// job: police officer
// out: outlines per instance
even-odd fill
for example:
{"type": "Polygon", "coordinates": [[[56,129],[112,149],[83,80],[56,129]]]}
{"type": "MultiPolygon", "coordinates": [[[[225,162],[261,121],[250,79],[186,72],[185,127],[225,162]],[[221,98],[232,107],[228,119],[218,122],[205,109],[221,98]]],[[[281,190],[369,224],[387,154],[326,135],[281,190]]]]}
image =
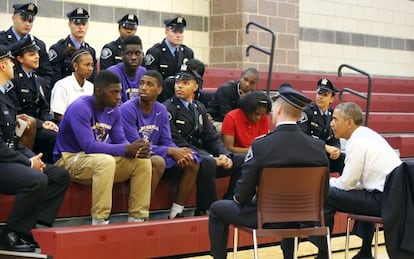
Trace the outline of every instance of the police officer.
{"type": "Polygon", "coordinates": [[[317,139],[323,140],[325,143],[325,148],[330,161],[330,172],[342,172],[344,165],[344,161],[345,155],[341,153],[340,140],[335,138],[330,124],[332,117],[333,109],[329,106],[335,101],[335,93],[338,92],[337,88],[333,85],[331,81],[325,78],[321,78],[317,83],[316,102],[309,105],[305,108],[302,118],[298,122],[298,124],[305,133],[317,139]]]}
{"type": "Polygon", "coordinates": [[[104,45],[101,52],[100,61],[99,59],[100,65],[100,70],[104,70],[111,66],[116,64],[122,62],[121,51],[122,41],[125,37],[135,35],[138,25],[138,17],[134,14],[131,13],[124,16],[118,20],[118,29],[120,37],[116,40],[104,45]]]}
{"type": "Polygon", "coordinates": [[[45,162],[52,163],[53,150],[56,138],[57,126],[51,121],[53,117],[50,113],[50,107],[44,95],[41,81],[33,70],[36,68],[34,61],[38,58],[38,54],[39,48],[36,44],[31,35],[30,36],[12,45],[13,50],[13,54],[16,58],[16,63],[14,79],[12,80],[14,87],[10,88],[7,94],[13,102],[18,114],[26,114],[36,119],[37,130],[36,131],[33,150],[36,153],[43,153],[43,159],[45,162]]]}
{"type": "MultiPolygon", "coordinates": [[[[14,12],[12,16],[13,25],[6,31],[0,32],[0,44],[5,45],[10,45],[20,40],[29,36],[37,13],[38,9],[36,5],[32,3],[25,4],[13,4],[14,12]]],[[[36,37],[34,37],[37,46],[39,46],[40,64],[38,69],[36,69],[36,74],[41,78],[44,88],[46,97],[49,101],[50,97],[51,87],[50,83],[53,72],[48,57],[45,44],[44,42],[36,37]]]]}
{"type": "Polygon", "coordinates": [[[83,8],[77,8],[72,11],[66,14],[69,19],[68,23],[71,33],[64,39],[59,40],[58,42],[51,46],[48,53],[50,62],[52,66],[53,70],[52,84],[65,77],[69,75],[73,72],[73,69],[71,61],[71,57],[68,56],[65,50],[68,48],[74,48],[78,49],[80,48],[88,50],[91,54],[93,58],[94,64],[94,71],[92,75],[89,79],[92,83],[96,75],[97,70],[96,66],[97,62],[95,49],[85,42],[85,38],[89,25],[89,13],[83,8]]]}
{"type": "Polygon", "coordinates": [[[194,54],[192,49],[183,44],[182,44],[184,36],[184,30],[186,27],[186,21],[183,17],[180,16],[164,20],[166,38],[161,43],[157,43],[148,50],[144,59],[144,62],[147,70],[156,70],[160,72],[164,79],[170,76],[174,76],[180,69],[181,65],[186,63],[190,59],[194,59],[194,54]]]}
{"type": "Polygon", "coordinates": [[[241,164],[243,163],[244,155],[231,154],[224,145],[219,134],[214,129],[208,118],[205,106],[199,101],[194,99],[194,93],[198,90],[198,86],[201,82],[201,77],[196,71],[191,69],[186,65],[182,65],[181,69],[176,78],[175,96],[164,102],[169,113],[169,118],[171,129],[172,138],[175,144],[180,147],[189,147],[194,150],[203,157],[203,160],[206,164],[204,169],[210,172],[215,172],[216,177],[231,176],[230,183],[224,198],[232,199],[235,183],[240,175],[241,164]]]}
{"type": "MultiPolygon", "coordinates": [[[[15,132],[16,124],[16,113],[12,102],[6,92],[8,81],[12,79],[14,75],[13,70],[13,57],[9,49],[3,45],[0,45],[0,157],[0,193],[10,195],[16,195],[13,207],[10,212],[6,224],[0,233],[0,249],[10,250],[20,252],[33,252],[38,245],[32,235],[30,231],[37,224],[52,226],[55,218],[59,209],[70,180],[69,174],[65,169],[52,165],[45,164],[42,160],[42,154],[35,154],[30,150],[22,146],[15,132]]],[[[24,120],[25,116],[17,116],[24,120]]]]}

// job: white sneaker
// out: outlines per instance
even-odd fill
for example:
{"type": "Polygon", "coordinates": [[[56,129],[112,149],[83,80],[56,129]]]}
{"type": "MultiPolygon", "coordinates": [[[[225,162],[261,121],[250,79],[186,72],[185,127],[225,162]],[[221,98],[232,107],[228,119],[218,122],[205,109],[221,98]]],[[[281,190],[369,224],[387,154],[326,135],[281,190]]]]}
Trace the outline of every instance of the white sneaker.
{"type": "Polygon", "coordinates": [[[128,222],[143,222],[146,220],[141,218],[136,217],[128,217],[128,222]]]}
{"type": "Polygon", "coordinates": [[[109,220],[104,219],[100,219],[92,218],[92,225],[105,225],[109,224],[109,220]]]}

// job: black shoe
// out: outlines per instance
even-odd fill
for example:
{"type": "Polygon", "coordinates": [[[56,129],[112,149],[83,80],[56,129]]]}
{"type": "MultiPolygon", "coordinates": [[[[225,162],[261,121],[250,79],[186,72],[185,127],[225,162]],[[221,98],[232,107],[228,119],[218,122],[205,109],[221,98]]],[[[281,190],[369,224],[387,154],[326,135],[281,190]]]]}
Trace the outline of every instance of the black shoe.
{"type": "Polygon", "coordinates": [[[373,259],[372,255],[364,255],[359,252],[354,256],[353,255],[352,259],[373,259]]]}
{"type": "Polygon", "coordinates": [[[19,252],[33,252],[36,250],[35,249],[31,244],[23,242],[20,236],[15,232],[9,232],[9,233],[1,235],[0,238],[0,246],[2,249],[19,252]]]}
{"type": "Polygon", "coordinates": [[[39,245],[31,234],[29,235],[25,234],[21,234],[20,237],[20,238],[22,242],[22,243],[31,245],[34,248],[40,248],[40,246],[39,245]]]}

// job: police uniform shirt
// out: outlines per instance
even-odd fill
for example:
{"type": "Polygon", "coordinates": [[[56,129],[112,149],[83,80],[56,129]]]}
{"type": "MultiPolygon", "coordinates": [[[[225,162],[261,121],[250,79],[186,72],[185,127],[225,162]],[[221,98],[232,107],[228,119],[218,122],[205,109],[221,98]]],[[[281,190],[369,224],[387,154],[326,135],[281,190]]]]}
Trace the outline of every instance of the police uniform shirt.
{"type": "Polygon", "coordinates": [[[162,75],[164,79],[170,76],[174,76],[179,70],[182,64],[184,64],[189,60],[194,58],[194,54],[192,49],[183,44],[177,47],[176,57],[171,53],[166,43],[167,39],[164,39],[161,43],[157,43],[148,50],[144,59],[144,64],[147,70],[155,70],[159,71],[162,75]]]}
{"type": "MultiPolygon", "coordinates": [[[[33,36],[37,46],[39,46],[39,54],[40,58],[39,63],[39,68],[35,70],[37,75],[42,78],[44,86],[50,89],[50,83],[53,73],[53,71],[50,63],[49,60],[48,54],[46,50],[46,46],[44,42],[38,38],[34,36],[33,36]]],[[[6,31],[4,31],[0,32],[0,45],[11,45],[19,40],[17,38],[13,30],[13,27],[11,27],[6,31]]]]}
{"type": "Polygon", "coordinates": [[[104,45],[101,51],[100,60],[99,59],[100,65],[100,70],[104,70],[108,68],[113,65],[115,65],[121,62],[122,62],[121,52],[122,44],[122,39],[119,37],[118,39],[109,43],[104,45]]]}
{"type": "MultiPolygon", "coordinates": [[[[50,63],[51,63],[53,71],[52,84],[65,77],[71,75],[72,71],[74,73],[71,61],[71,57],[65,56],[65,49],[69,47],[75,48],[80,44],[73,42],[69,34],[65,39],[60,40],[50,47],[48,54],[50,63]]],[[[97,70],[97,64],[96,53],[95,49],[91,47],[88,43],[84,42],[80,47],[90,52],[92,56],[94,64],[94,68],[93,73],[88,80],[92,82],[96,76],[97,70]]]]}
{"type": "Polygon", "coordinates": [[[340,148],[340,141],[334,137],[333,131],[330,125],[332,119],[333,109],[329,107],[326,112],[326,122],[319,108],[315,103],[314,103],[305,107],[302,118],[298,122],[298,124],[303,131],[314,138],[322,140],[328,145],[333,146],[340,148]]]}
{"type": "Polygon", "coordinates": [[[206,109],[200,101],[193,100],[192,104],[194,108],[194,113],[190,112],[179,98],[174,97],[167,100],[164,104],[167,108],[168,111],[172,137],[175,144],[180,147],[190,147],[199,150],[201,149],[206,151],[215,156],[222,154],[227,154],[228,152],[223,143],[219,134],[215,130],[208,119],[206,109]]]}
{"type": "Polygon", "coordinates": [[[37,76],[34,72],[27,74],[19,64],[15,68],[14,78],[12,82],[14,86],[9,90],[7,94],[12,99],[18,113],[24,113],[29,115],[35,118],[43,120],[51,120],[53,116],[49,113],[50,111],[49,103],[47,102],[41,82],[37,76]]]}

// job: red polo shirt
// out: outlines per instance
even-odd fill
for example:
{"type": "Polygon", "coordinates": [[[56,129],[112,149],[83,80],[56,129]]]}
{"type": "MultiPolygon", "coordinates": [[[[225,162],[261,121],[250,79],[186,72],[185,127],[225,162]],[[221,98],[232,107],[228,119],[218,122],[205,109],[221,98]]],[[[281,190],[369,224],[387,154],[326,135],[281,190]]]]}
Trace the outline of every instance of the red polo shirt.
{"type": "Polygon", "coordinates": [[[257,122],[253,123],[248,120],[246,116],[240,108],[231,111],[227,113],[223,121],[222,128],[222,135],[234,136],[234,147],[242,147],[246,148],[250,147],[252,143],[256,138],[269,132],[269,116],[265,115],[257,122]]]}

